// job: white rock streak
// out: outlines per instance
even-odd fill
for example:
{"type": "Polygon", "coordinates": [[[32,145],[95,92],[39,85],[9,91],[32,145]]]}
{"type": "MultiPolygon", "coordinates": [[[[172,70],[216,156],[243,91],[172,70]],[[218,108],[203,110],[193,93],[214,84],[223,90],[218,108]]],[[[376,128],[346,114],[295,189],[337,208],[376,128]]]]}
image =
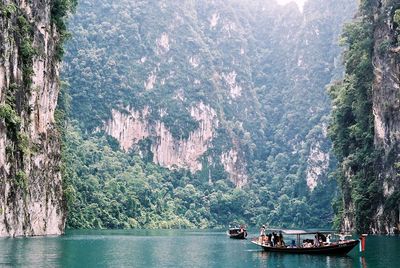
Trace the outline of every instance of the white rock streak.
{"type": "Polygon", "coordinates": [[[230,92],[230,96],[234,99],[235,99],[241,96],[242,89],[241,86],[239,86],[236,80],[237,74],[234,70],[226,74],[224,73],[223,72],[222,77],[227,85],[228,85],[230,92]]]}
{"type": "Polygon", "coordinates": [[[209,18],[210,25],[210,29],[215,29],[216,25],[217,26],[219,19],[219,15],[218,13],[214,13],[210,19],[209,18]]]}
{"type": "Polygon", "coordinates": [[[318,143],[311,147],[308,161],[307,176],[307,185],[311,191],[313,191],[317,185],[320,178],[327,170],[329,166],[329,154],[322,151],[319,143],[318,143]]]}
{"type": "Polygon", "coordinates": [[[156,44],[157,48],[156,53],[157,51],[157,55],[161,55],[167,53],[170,49],[169,37],[167,33],[164,32],[159,39],[156,40],[156,44]]]}
{"type": "MultiPolygon", "coordinates": [[[[183,168],[188,169],[193,172],[203,169],[199,159],[207,150],[211,144],[214,129],[217,125],[216,112],[210,107],[202,103],[200,103],[190,108],[191,116],[199,122],[199,128],[189,134],[188,139],[176,140],[162,122],[158,121],[153,126],[148,124],[148,108],[140,112],[127,108],[127,113],[123,113],[117,110],[112,110],[112,119],[105,123],[104,129],[107,133],[118,140],[122,148],[126,151],[130,149],[141,140],[150,136],[156,137],[156,141],[152,146],[151,150],[154,155],[154,162],[170,169],[177,168],[183,168]]],[[[161,111],[165,116],[165,110],[161,111]]]]}
{"type": "Polygon", "coordinates": [[[148,125],[146,120],[149,110],[147,106],[146,108],[141,111],[134,111],[127,108],[128,113],[123,113],[117,110],[112,110],[112,120],[108,121],[105,126],[105,132],[119,141],[121,148],[127,151],[135,144],[136,144],[141,140],[149,136],[148,125]]]}
{"type": "Polygon", "coordinates": [[[240,188],[245,185],[247,184],[248,179],[246,171],[244,166],[243,163],[238,156],[238,152],[236,150],[232,149],[228,152],[222,154],[221,158],[221,162],[224,167],[225,171],[228,173],[231,180],[236,186],[240,188]]]}

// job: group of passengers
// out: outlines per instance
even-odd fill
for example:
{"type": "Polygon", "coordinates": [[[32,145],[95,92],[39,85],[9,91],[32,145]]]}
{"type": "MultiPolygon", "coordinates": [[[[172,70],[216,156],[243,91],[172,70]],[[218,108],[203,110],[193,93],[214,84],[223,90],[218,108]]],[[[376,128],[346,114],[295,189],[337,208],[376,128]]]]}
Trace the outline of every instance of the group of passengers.
{"type": "Polygon", "coordinates": [[[325,235],[320,233],[316,233],[314,237],[314,239],[304,239],[303,242],[302,247],[307,248],[324,246],[332,244],[331,243],[331,236],[329,233],[326,237],[325,235]]]}
{"type": "Polygon", "coordinates": [[[260,230],[259,244],[266,245],[274,247],[286,247],[285,243],[283,239],[283,236],[281,231],[279,231],[279,234],[278,234],[274,232],[266,234],[265,231],[265,226],[263,225],[260,230]]]}
{"type": "MultiPolygon", "coordinates": [[[[286,247],[285,243],[283,239],[283,236],[281,231],[280,230],[278,234],[274,232],[266,234],[265,230],[265,226],[263,225],[260,230],[259,243],[263,245],[274,247],[286,247]]],[[[302,245],[299,247],[308,248],[315,247],[326,246],[331,244],[331,236],[329,233],[327,236],[321,233],[316,233],[314,237],[314,239],[304,239],[302,245]]],[[[297,246],[295,242],[295,240],[292,240],[290,245],[288,247],[292,248],[296,248],[297,246]]]]}

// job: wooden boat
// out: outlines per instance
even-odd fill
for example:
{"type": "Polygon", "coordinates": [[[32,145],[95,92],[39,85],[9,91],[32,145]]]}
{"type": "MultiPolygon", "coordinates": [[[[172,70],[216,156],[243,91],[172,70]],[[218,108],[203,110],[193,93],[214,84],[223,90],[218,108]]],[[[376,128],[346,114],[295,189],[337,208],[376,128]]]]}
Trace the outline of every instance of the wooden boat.
{"type": "MultiPolygon", "coordinates": [[[[318,246],[307,244],[310,246],[303,246],[303,243],[300,243],[300,235],[313,235],[328,234],[328,232],[319,232],[293,231],[281,231],[281,232],[286,234],[293,235],[297,235],[297,244],[289,246],[272,246],[271,243],[264,243],[261,239],[257,238],[251,241],[253,243],[263,248],[264,251],[271,252],[276,252],[298,254],[309,254],[332,255],[344,255],[351,251],[353,248],[359,244],[359,240],[352,240],[354,239],[347,240],[343,240],[332,242],[323,242],[318,246]]],[[[303,241],[312,241],[311,239],[307,239],[303,241]]]]}
{"type": "Polygon", "coordinates": [[[247,235],[247,233],[246,229],[242,228],[230,228],[227,233],[230,238],[235,239],[246,239],[247,235]]]}

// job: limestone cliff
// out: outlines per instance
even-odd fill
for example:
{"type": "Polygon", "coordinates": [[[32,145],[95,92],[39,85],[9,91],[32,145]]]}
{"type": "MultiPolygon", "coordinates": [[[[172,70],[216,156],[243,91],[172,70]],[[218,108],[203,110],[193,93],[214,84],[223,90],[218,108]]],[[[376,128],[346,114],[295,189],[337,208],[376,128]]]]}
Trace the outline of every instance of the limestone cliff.
{"type": "Polygon", "coordinates": [[[372,88],[373,111],[375,135],[374,136],[374,144],[377,151],[381,154],[377,162],[377,178],[382,188],[382,199],[378,207],[376,215],[373,220],[371,228],[373,232],[389,233],[400,229],[400,177],[399,173],[400,151],[400,44],[399,39],[400,25],[400,21],[394,23],[394,15],[397,8],[400,14],[400,1],[377,1],[380,2],[375,12],[376,26],[373,33],[374,45],[373,65],[374,67],[374,80],[372,88]]]}
{"type": "Polygon", "coordinates": [[[321,144],[317,143],[315,145],[311,147],[310,152],[310,154],[307,163],[308,163],[306,179],[307,183],[307,185],[311,191],[315,189],[319,181],[320,182],[321,181],[321,177],[327,172],[329,167],[330,155],[322,150],[320,145],[321,144]]]}
{"type": "MultiPolygon", "coordinates": [[[[149,123],[149,108],[145,107],[142,111],[138,112],[128,108],[125,109],[125,113],[115,110],[112,111],[112,117],[109,121],[105,123],[104,129],[106,133],[118,140],[122,148],[126,151],[130,149],[140,141],[146,138],[152,138],[154,142],[152,143],[151,150],[154,162],[168,168],[184,168],[194,172],[201,170],[202,166],[200,159],[210,146],[214,130],[218,124],[215,111],[210,107],[201,102],[190,108],[190,114],[199,123],[199,127],[194,131],[190,133],[188,139],[178,139],[174,138],[169,130],[162,121],[155,121],[153,124],[149,123]]],[[[164,111],[158,111],[161,117],[167,113],[164,111]]]]}
{"type": "MultiPolygon", "coordinates": [[[[150,109],[147,105],[142,111],[136,111],[128,107],[120,110],[112,109],[112,118],[104,124],[103,129],[107,134],[115,138],[119,143],[121,148],[126,152],[137,146],[139,142],[149,138],[152,142],[150,150],[152,154],[153,162],[170,169],[180,168],[187,169],[193,172],[202,171],[203,165],[201,161],[205,154],[212,146],[212,141],[215,135],[215,130],[218,126],[218,121],[216,111],[210,107],[201,102],[190,108],[190,116],[199,123],[199,127],[190,133],[187,139],[175,139],[163,122],[157,121],[150,123],[150,109]]],[[[230,151],[222,154],[220,160],[231,181],[238,187],[246,185],[248,180],[245,163],[242,158],[238,156],[237,150],[231,149],[230,151]]],[[[168,113],[161,109],[158,114],[162,117],[168,113]]],[[[212,158],[208,162],[213,163],[212,158]]]]}
{"type": "Polygon", "coordinates": [[[64,230],[65,212],[62,190],[62,183],[60,167],[60,149],[59,134],[56,128],[54,115],[59,91],[59,77],[60,35],[56,29],[53,16],[53,7],[56,1],[1,0],[0,5],[0,160],[0,236],[8,236],[61,234],[64,230]]]}
{"type": "MultiPolygon", "coordinates": [[[[361,1],[360,8],[360,13],[354,25],[362,26],[352,33],[360,34],[355,42],[351,41],[346,60],[346,71],[356,80],[363,83],[355,83],[353,87],[342,87],[348,95],[342,99],[347,101],[353,98],[352,106],[349,110],[337,97],[334,110],[340,110],[338,104],[344,107],[354,115],[352,123],[348,116],[346,121],[339,122],[336,116],[336,131],[341,137],[333,135],[336,142],[336,147],[342,167],[343,179],[341,183],[343,195],[343,203],[342,228],[346,230],[356,230],[361,232],[382,233],[391,233],[398,232],[400,228],[400,121],[400,28],[400,0],[381,0],[379,1],[361,1]],[[363,60],[356,61],[350,56],[363,50],[367,52],[363,60]],[[360,41],[367,45],[363,48],[353,44],[360,44],[360,41]],[[343,130],[348,131],[350,136],[343,135],[343,130]],[[350,121],[351,125],[342,124],[350,121]],[[342,148],[338,141],[344,144],[342,148]],[[352,92],[358,92],[354,96],[352,92]]],[[[346,79],[347,84],[352,86],[352,80],[346,79]]],[[[351,36],[348,30],[346,35],[351,36]]]]}
{"type": "Polygon", "coordinates": [[[226,172],[228,173],[231,180],[236,186],[240,188],[247,184],[248,182],[248,178],[246,170],[245,162],[242,159],[238,154],[237,150],[233,149],[230,150],[230,151],[221,155],[221,162],[226,172]]]}

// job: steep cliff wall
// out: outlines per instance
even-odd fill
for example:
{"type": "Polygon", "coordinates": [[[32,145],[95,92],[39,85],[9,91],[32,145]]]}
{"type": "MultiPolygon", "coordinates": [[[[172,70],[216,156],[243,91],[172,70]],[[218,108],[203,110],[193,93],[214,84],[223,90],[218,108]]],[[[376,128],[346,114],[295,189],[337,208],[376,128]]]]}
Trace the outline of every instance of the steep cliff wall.
{"type": "Polygon", "coordinates": [[[375,11],[375,22],[376,26],[373,35],[374,42],[373,55],[374,77],[372,88],[373,111],[374,121],[374,145],[380,156],[377,162],[377,179],[382,188],[382,199],[379,203],[376,214],[371,225],[371,231],[387,233],[400,230],[400,151],[400,41],[399,37],[400,29],[400,19],[396,22],[396,14],[400,15],[400,1],[378,1],[379,4],[375,11]]]}
{"type": "Polygon", "coordinates": [[[334,142],[334,146],[339,162],[339,182],[341,186],[343,195],[341,214],[341,225],[343,229],[352,231],[380,233],[390,233],[399,231],[400,197],[399,165],[400,159],[399,141],[400,133],[400,86],[399,82],[400,74],[399,66],[400,62],[399,46],[400,18],[400,1],[396,0],[376,1],[365,0],[360,2],[359,14],[355,20],[345,28],[343,39],[348,46],[345,56],[346,75],[344,81],[330,88],[334,101],[333,116],[333,122],[330,127],[331,136],[334,142]]]}
{"type": "Polygon", "coordinates": [[[59,135],[55,125],[54,115],[59,89],[59,78],[60,36],[52,19],[52,11],[53,1],[1,0],[0,5],[0,154],[0,236],[10,236],[60,234],[64,231],[65,213],[63,199],[60,166],[60,148],[59,135]]]}

